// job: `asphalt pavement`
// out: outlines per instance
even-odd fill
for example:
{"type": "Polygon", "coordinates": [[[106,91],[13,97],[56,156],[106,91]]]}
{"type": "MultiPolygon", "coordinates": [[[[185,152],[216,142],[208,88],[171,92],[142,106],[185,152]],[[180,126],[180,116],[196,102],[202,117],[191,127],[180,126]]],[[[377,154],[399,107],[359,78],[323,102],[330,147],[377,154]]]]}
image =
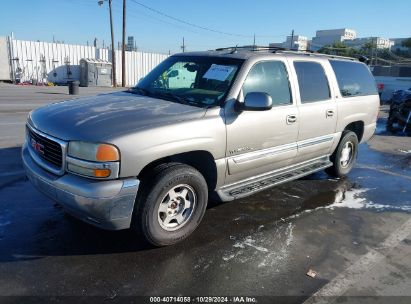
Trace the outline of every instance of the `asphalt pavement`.
{"type": "MultiPolygon", "coordinates": [[[[256,296],[259,303],[411,303],[411,138],[385,132],[384,127],[386,109],[382,109],[377,135],[367,144],[361,145],[358,162],[348,177],[340,179],[331,178],[322,172],[275,187],[247,198],[225,203],[210,202],[204,219],[193,235],[181,243],[170,247],[154,248],[129,231],[108,232],[87,225],[67,215],[55,204],[36,190],[24,177],[19,155],[24,133],[24,122],[28,112],[37,106],[69,98],[64,87],[20,87],[0,84],[0,297],[0,301],[19,302],[18,296],[51,297],[96,296],[96,302],[117,300],[127,296],[180,296],[256,296]],[[306,275],[310,270],[314,277],[306,275]]],[[[113,89],[94,89],[80,88],[82,95],[106,93],[113,89]]]]}

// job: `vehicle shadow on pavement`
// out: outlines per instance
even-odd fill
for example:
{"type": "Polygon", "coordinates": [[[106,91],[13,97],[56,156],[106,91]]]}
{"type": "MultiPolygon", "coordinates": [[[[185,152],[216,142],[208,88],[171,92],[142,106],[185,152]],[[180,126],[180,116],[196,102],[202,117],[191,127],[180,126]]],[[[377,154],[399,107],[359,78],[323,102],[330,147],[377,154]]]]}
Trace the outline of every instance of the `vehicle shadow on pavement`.
{"type": "Polygon", "coordinates": [[[0,262],[8,262],[40,259],[49,256],[84,255],[93,254],[103,254],[127,252],[135,252],[152,248],[143,238],[130,231],[107,231],[99,229],[74,218],[63,211],[61,207],[40,193],[27,181],[18,181],[0,191],[0,262]]]}
{"type": "Polygon", "coordinates": [[[352,185],[346,179],[338,180],[329,180],[325,174],[318,173],[304,179],[295,181],[261,192],[250,197],[230,202],[222,203],[211,202],[203,221],[197,232],[185,241],[172,247],[156,248],[147,243],[143,238],[131,230],[117,231],[105,231],[91,226],[64,213],[61,207],[54,203],[39,192],[27,181],[19,181],[0,190],[0,262],[14,262],[27,260],[40,259],[49,256],[85,255],[96,254],[107,254],[131,252],[151,251],[160,252],[182,252],[187,247],[200,247],[205,244],[214,242],[233,233],[247,233],[256,227],[284,219],[302,211],[333,203],[336,192],[347,189],[352,185]],[[312,189],[315,183],[317,189],[312,189]],[[237,226],[240,221],[242,226],[237,226]]]}
{"type": "MultiPolygon", "coordinates": [[[[404,188],[409,181],[369,170],[371,165],[389,163],[396,166],[389,169],[396,174],[407,174],[402,170],[404,159],[373,151],[366,145],[362,145],[358,168],[346,178],[337,179],[329,177],[325,172],[319,172],[301,179],[286,183],[242,199],[224,203],[210,202],[203,220],[196,232],[186,240],[172,247],[155,248],[149,244],[140,236],[129,230],[112,232],[99,229],[82,222],[68,215],[56,204],[39,192],[26,180],[20,180],[0,189],[0,262],[14,262],[46,258],[50,256],[70,256],[103,255],[123,253],[140,253],[134,257],[142,255],[159,259],[164,255],[185,255],[187,250],[195,251],[208,246],[233,247],[231,236],[237,237],[251,235],[263,227],[268,227],[274,231],[286,227],[287,219],[318,208],[324,208],[342,199],[350,190],[366,188],[373,189],[370,194],[376,203],[381,196],[385,203],[394,204],[398,201],[406,201],[407,192],[401,192],[397,188],[404,188]],[[389,186],[390,192],[378,186],[383,184],[389,186]],[[399,194],[393,196],[392,191],[399,194]]],[[[14,164],[19,166],[20,148],[0,149],[2,159],[14,159],[14,164]]],[[[10,162],[1,163],[1,168],[13,167],[10,162]]]]}
{"type": "Polygon", "coordinates": [[[21,147],[13,147],[7,148],[0,149],[0,190],[6,186],[19,180],[24,180],[25,176],[22,164],[21,157],[21,147]]]}

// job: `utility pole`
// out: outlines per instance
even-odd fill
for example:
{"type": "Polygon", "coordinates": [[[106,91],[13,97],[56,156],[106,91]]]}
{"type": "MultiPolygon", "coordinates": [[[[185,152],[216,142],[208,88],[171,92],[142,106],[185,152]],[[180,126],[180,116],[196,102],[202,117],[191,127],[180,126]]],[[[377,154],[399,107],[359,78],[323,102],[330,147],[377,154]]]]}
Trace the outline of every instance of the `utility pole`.
{"type": "Polygon", "coordinates": [[[256,48],[256,37],[254,33],[253,44],[253,50],[257,49],[256,48]]]}
{"type": "Polygon", "coordinates": [[[126,27],[126,0],[123,0],[123,15],[122,34],[122,87],[125,87],[126,85],[126,81],[125,77],[126,73],[125,60],[125,51],[126,27]]]}
{"type": "Polygon", "coordinates": [[[293,48],[293,43],[294,33],[294,29],[293,29],[291,34],[290,49],[291,51],[293,48]]]}
{"type": "MultiPolygon", "coordinates": [[[[112,65],[112,75],[113,87],[115,87],[117,86],[116,75],[116,60],[115,55],[114,36],[113,26],[112,13],[112,0],[108,0],[109,4],[110,25],[111,33],[111,37],[112,65]]],[[[98,3],[101,7],[102,4],[103,6],[104,0],[99,0],[98,3]]]]}
{"type": "Polygon", "coordinates": [[[109,2],[110,21],[111,34],[112,50],[112,72],[113,78],[112,76],[113,82],[113,87],[117,87],[116,70],[116,60],[115,56],[114,37],[113,23],[112,16],[112,0],[108,0],[109,2]]]}

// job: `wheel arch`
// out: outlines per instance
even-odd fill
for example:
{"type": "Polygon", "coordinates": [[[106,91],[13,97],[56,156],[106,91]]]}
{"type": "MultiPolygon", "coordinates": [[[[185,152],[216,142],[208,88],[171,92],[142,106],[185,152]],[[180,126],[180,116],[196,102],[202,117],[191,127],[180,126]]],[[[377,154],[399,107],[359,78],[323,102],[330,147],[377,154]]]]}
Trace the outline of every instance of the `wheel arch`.
{"type": "Polygon", "coordinates": [[[193,167],[200,172],[203,176],[207,183],[208,188],[209,192],[213,191],[216,187],[217,181],[217,168],[214,159],[213,155],[208,151],[202,150],[197,150],[195,151],[185,152],[172,155],[157,159],[151,162],[144,167],[137,176],[140,180],[144,180],[149,177],[153,169],[161,165],[165,165],[169,163],[179,163],[188,165],[193,167]]]}
{"type": "Polygon", "coordinates": [[[357,136],[358,140],[358,142],[361,142],[362,139],[364,134],[364,122],[362,121],[356,121],[349,123],[344,129],[344,131],[350,131],[354,132],[357,136]]]}

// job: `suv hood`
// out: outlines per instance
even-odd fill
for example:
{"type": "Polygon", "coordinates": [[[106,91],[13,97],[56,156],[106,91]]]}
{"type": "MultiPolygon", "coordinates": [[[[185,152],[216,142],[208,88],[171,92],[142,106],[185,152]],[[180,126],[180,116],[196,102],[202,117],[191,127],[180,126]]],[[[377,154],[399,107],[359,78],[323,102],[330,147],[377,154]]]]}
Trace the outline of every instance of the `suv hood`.
{"type": "Polygon", "coordinates": [[[188,105],[181,104],[166,100],[159,99],[123,92],[114,92],[116,93],[105,94],[61,102],[48,105],[35,110],[29,115],[29,123],[38,130],[55,137],[66,140],[100,141],[108,140],[118,136],[134,132],[138,130],[189,120],[198,119],[204,116],[206,109],[188,105]]]}

